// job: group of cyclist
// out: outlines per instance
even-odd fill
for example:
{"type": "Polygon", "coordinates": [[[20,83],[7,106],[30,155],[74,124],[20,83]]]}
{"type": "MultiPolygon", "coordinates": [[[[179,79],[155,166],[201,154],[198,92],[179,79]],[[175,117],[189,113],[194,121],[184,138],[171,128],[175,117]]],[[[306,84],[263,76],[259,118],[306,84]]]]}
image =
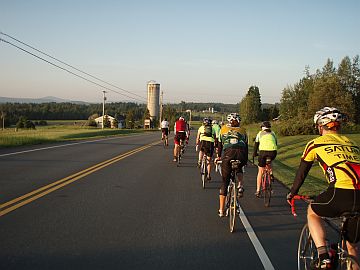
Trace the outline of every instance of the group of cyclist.
{"type": "MultiPolygon", "coordinates": [[[[325,107],[315,113],[314,122],[320,136],[310,141],[305,148],[292,187],[286,197],[288,203],[297,194],[313,164],[317,159],[329,185],[327,190],[316,197],[309,205],[307,213],[308,226],[318,252],[318,259],[314,269],[333,269],[333,262],[326,244],[326,234],[323,223],[322,217],[338,217],[345,212],[360,211],[360,148],[346,136],[340,134],[341,124],[346,117],[335,107],[325,107]]],[[[232,113],[227,116],[228,123],[220,128],[216,120],[212,121],[208,118],[203,119],[203,124],[198,130],[196,140],[197,150],[199,150],[198,165],[205,154],[210,161],[216,152],[215,161],[222,160],[222,182],[219,193],[219,216],[223,217],[225,213],[225,200],[231,172],[230,159],[240,160],[241,164],[238,170],[238,193],[241,197],[244,191],[243,182],[243,168],[248,162],[248,138],[245,128],[240,126],[241,118],[237,113],[232,113]]],[[[266,163],[266,158],[275,159],[277,154],[277,137],[271,129],[271,124],[268,120],[261,124],[261,129],[256,136],[254,144],[253,158],[258,157],[258,170],[255,196],[260,198],[260,187],[261,179],[266,163]]],[[[349,224],[347,231],[347,248],[349,254],[357,258],[358,249],[356,244],[360,237],[360,221],[356,220],[353,224],[349,224]]],[[[179,119],[176,124],[175,137],[174,160],[176,160],[176,153],[179,138],[188,139],[186,126],[178,124],[179,119]]],[[[208,179],[210,182],[211,162],[208,163],[208,179]]]]}

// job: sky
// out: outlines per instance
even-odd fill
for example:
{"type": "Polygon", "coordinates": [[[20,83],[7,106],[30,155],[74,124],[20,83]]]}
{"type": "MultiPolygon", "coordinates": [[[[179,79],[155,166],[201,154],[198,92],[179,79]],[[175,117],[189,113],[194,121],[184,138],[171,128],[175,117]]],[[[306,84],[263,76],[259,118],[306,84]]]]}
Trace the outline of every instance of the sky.
{"type": "Polygon", "coordinates": [[[356,0],[262,0],[254,1],[232,0],[215,1],[211,0],[101,0],[64,0],[60,1],[38,0],[0,0],[0,39],[8,42],[0,41],[0,97],[37,98],[51,96],[66,99],[101,103],[105,90],[108,102],[129,101],[146,102],[148,81],[153,80],[160,84],[164,103],[193,102],[217,102],[234,104],[240,102],[252,85],[259,87],[262,103],[280,102],[282,90],[297,83],[304,75],[305,66],[309,66],[311,74],[323,67],[330,58],[336,67],[345,56],[353,57],[360,54],[359,16],[360,1],[356,0]],[[103,81],[97,80],[54,60],[12,39],[16,39],[103,81]],[[34,54],[58,66],[58,68],[28,53],[34,54]],[[88,79],[84,80],[62,68],[88,79]],[[21,47],[30,53],[25,52],[13,45],[21,47]]]}

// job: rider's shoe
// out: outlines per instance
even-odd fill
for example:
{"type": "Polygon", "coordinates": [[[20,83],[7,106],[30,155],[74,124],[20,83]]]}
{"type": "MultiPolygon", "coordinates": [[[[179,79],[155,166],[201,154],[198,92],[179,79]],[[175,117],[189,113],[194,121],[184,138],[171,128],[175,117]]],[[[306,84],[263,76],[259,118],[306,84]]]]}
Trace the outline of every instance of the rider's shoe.
{"type": "Polygon", "coordinates": [[[325,259],[321,261],[319,260],[321,259],[317,259],[315,262],[315,264],[313,268],[312,269],[316,270],[329,269],[327,270],[332,269],[330,270],[334,269],[332,263],[330,259],[328,258],[329,259],[325,259]]]}
{"type": "Polygon", "coordinates": [[[207,177],[207,181],[210,182],[211,180],[211,176],[209,174],[207,177]]]}
{"type": "Polygon", "coordinates": [[[225,210],[219,210],[218,213],[219,217],[225,217],[226,215],[226,214],[225,210]]]}
{"type": "Polygon", "coordinates": [[[177,160],[177,158],[175,156],[173,159],[173,162],[176,162],[177,160]]]}
{"type": "Polygon", "coordinates": [[[244,189],[241,185],[239,188],[238,186],[238,196],[239,198],[243,197],[244,189]]]}
{"type": "Polygon", "coordinates": [[[257,198],[261,198],[261,193],[262,192],[258,191],[256,193],[255,191],[255,195],[257,198]]]}

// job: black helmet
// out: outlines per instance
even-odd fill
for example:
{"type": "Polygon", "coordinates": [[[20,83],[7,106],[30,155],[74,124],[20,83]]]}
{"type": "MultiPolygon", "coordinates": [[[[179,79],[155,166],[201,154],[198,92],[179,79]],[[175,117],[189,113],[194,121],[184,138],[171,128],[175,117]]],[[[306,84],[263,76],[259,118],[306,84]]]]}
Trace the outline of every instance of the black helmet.
{"type": "Polygon", "coordinates": [[[272,128],[271,127],[271,123],[268,121],[263,121],[261,125],[261,128],[268,129],[272,128]]]}

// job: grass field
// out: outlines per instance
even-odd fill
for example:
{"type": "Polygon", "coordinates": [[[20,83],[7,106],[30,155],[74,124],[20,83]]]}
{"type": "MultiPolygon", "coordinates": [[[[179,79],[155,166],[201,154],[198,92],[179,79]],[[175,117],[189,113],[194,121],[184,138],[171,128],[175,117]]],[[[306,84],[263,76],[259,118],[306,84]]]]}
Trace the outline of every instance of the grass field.
{"type": "Polygon", "coordinates": [[[15,129],[7,129],[0,131],[0,147],[11,147],[25,145],[29,145],[53,142],[76,140],[113,136],[126,135],[126,134],[144,132],[144,130],[140,129],[104,129],[85,127],[81,127],[74,125],[66,125],[62,122],[61,124],[38,127],[34,130],[18,129],[20,130],[15,131],[15,129]]]}
{"type": "MultiPolygon", "coordinates": [[[[285,185],[289,187],[291,186],[295,177],[295,174],[300,162],[300,159],[307,142],[316,137],[316,135],[301,135],[297,136],[288,136],[278,137],[278,154],[274,162],[273,161],[274,176],[278,179],[285,185]]],[[[301,194],[315,195],[322,191],[327,187],[327,183],[321,170],[317,162],[315,162],[306,179],[304,184],[300,190],[301,194]]],[[[252,159],[253,148],[254,140],[258,131],[260,130],[260,124],[246,126],[249,137],[249,159],[252,159]]],[[[358,145],[360,145],[360,134],[345,134],[358,145]]]]}

